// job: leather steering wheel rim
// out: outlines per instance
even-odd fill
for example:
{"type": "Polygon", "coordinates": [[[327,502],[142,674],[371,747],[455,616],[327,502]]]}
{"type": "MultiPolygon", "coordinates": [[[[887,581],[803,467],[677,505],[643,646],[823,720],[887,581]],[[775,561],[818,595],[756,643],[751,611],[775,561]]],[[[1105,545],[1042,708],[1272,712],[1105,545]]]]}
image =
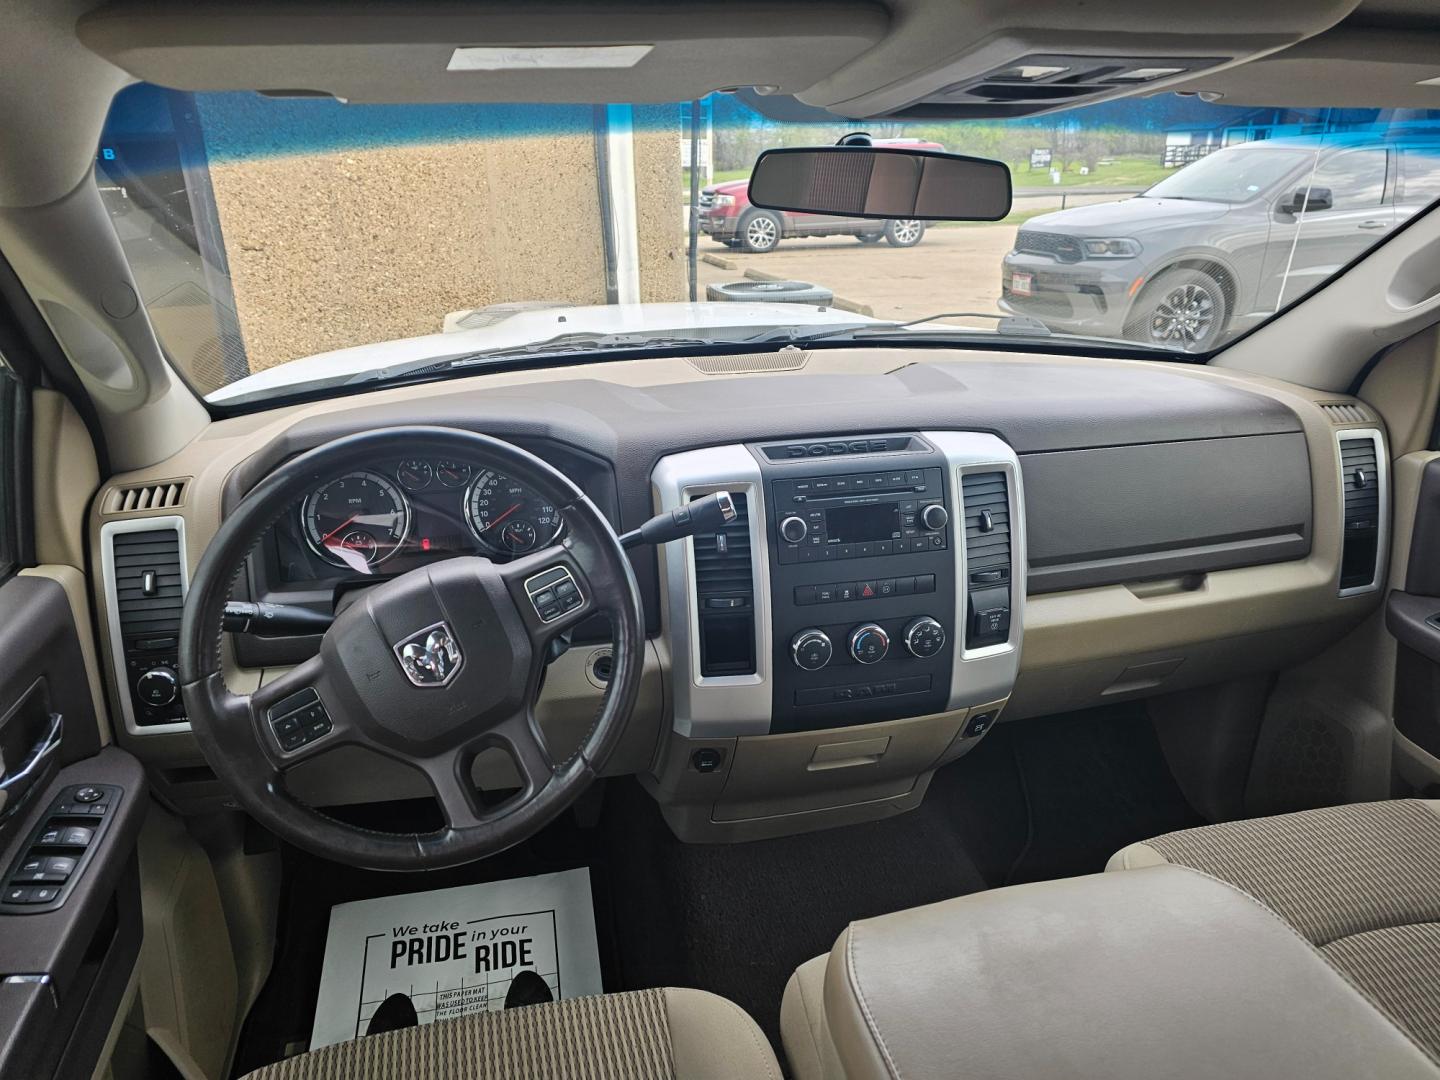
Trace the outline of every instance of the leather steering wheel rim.
{"type": "Polygon", "coordinates": [[[644,627],[639,591],[630,565],[609,522],[572,481],[531,453],[494,437],[453,428],[409,425],[336,439],[283,463],[248,493],[226,518],[200,560],[186,597],[178,657],[183,698],[194,735],[209,765],[255,819],[280,837],[320,857],[371,869],[412,870],[455,866],[494,854],[531,836],[579,797],[618,745],[638,694],[643,669],[644,627]],[[568,526],[561,541],[502,565],[469,555],[438,561],[378,584],[338,615],[316,656],[250,694],[235,693],[224,682],[222,615],[246,558],[271,526],[318,485],[386,456],[428,456],[473,460],[525,484],[558,507],[568,526]],[[303,803],[288,790],[283,776],[301,763],[345,745],[361,745],[418,769],[427,777],[446,822],[429,833],[383,833],[348,824],[303,803]],[[550,641],[583,619],[604,613],[612,625],[613,671],[594,720],[575,752],[560,762],[550,754],[532,711],[550,641]],[[478,805],[469,778],[475,755],[495,745],[509,753],[522,779],[522,791],[491,808],[478,805]],[[293,752],[284,750],[271,722],[313,691],[325,709],[333,729],[293,752]],[[435,678],[432,669],[407,674],[402,645],[438,628],[455,651],[443,683],[415,681],[435,678]],[[543,622],[526,588],[540,589],[562,566],[582,595],[580,605],[543,622]]]}

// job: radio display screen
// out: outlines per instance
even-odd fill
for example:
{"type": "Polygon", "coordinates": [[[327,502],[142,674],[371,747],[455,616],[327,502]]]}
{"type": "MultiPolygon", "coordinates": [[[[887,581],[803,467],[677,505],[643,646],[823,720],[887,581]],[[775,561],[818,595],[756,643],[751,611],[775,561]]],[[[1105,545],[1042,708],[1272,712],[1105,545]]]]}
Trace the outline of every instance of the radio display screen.
{"type": "Polygon", "coordinates": [[[829,542],[848,543],[887,540],[900,533],[899,503],[894,502],[833,508],[826,511],[826,535],[829,542]]]}

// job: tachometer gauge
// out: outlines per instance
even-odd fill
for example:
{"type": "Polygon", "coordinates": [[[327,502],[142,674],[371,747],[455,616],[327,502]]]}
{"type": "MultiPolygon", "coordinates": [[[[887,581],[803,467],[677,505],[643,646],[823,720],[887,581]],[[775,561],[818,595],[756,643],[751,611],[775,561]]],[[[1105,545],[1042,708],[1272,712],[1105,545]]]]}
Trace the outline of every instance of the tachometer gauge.
{"type": "Polygon", "coordinates": [[[315,551],[329,562],[363,573],[393,555],[408,536],[411,516],[409,502],[394,482],[374,472],[361,471],[347,474],[327,483],[310,494],[302,505],[302,524],[307,540],[315,551]]]}
{"type": "Polygon", "coordinates": [[[487,469],[476,477],[467,494],[465,508],[468,523],[480,544],[493,551],[519,555],[546,546],[558,536],[563,526],[563,518],[555,506],[518,482],[487,469]]]}
{"type": "Polygon", "coordinates": [[[430,486],[434,479],[434,471],[430,463],[422,459],[410,459],[400,462],[397,468],[397,476],[402,487],[408,491],[420,491],[430,486]]]}
{"type": "Polygon", "coordinates": [[[472,473],[471,465],[448,460],[441,460],[436,463],[436,474],[442,486],[453,489],[464,487],[470,480],[472,473]]]}

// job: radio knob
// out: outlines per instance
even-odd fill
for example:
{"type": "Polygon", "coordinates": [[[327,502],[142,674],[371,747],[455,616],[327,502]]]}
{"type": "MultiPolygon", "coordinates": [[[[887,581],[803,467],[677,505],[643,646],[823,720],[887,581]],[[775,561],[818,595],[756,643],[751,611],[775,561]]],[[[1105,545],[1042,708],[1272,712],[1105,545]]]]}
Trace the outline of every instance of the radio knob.
{"type": "Polygon", "coordinates": [[[942,625],[934,617],[922,616],[911,621],[904,629],[902,639],[907,650],[916,658],[927,659],[936,655],[945,646],[946,634],[942,625]]]}
{"type": "Polygon", "coordinates": [[[780,533],[783,539],[792,544],[797,544],[804,540],[808,533],[808,526],[804,520],[796,516],[790,516],[781,521],[780,528],[780,533]]]}
{"type": "Polygon", "coordinates": [[[948,513],[943,505],[937,503],[928,505],[921,512],[921,522],[926,529],[932,531],[938,531],[944,528],[948,522],[948,513]]]}
{"type": "Polygon", "coordinates": [[[174,672],[164,667],[157,667],[143,673],[137,680],[135,686],[136,694],[144,704],[153,707],[164,707],[174,702],[178,692],[178,683],[174,672]]]}
{"type": "Polygon", "coordinates": [[[791,643],[793,660],[797,667],[809,671],[819,670],[828,664],[833,654],[833,645],[828,635],[816,628],[808,628],[796,634],[791,643]]]}
{"type": "Polygon", "coordinates": [[[872,664],[884,659],[888,652],[890,641],[888,633],[877,624],[869,623],[856,627],[851,633],[849,639],[849,650],[852,657],[861,664],[872,664]]]}

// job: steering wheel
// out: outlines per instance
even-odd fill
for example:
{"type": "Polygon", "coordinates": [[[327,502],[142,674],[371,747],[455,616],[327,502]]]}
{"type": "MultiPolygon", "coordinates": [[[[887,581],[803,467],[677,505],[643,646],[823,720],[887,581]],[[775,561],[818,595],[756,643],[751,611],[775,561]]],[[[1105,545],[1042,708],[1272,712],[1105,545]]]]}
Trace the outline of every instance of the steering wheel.
{"type": "Polygon", "coordinates": [[[251,815],[280,837],[322,858],[373,869],[410,870],[454,866],[488,856],[522,841],[557,816],[581,794],[618,744],[635,703],[642,675],[644,638],[639,591],[630,565],[607,519],[566,476],[525,450],[486,435],[443,427],[415,426],[380,430],[337,439],[280,465],[230,512],[201,559],[186,598],[178,657],[183,698],[192,729],[208,763],[251,815]],[[222,671],[222,612],[248,554],[272,525],[314,487],[381,457],[423,455],[479,461],[530,487],[559,509],[569,527],[562,542],[501,565],[473,555],[439,561],[377,584],[342,611],[325,634],[317,655],[247,695],[228,688],[222,671]],[[360,746],[411,766],[426,775],[443,817],[444,827],[428,833],[383,833],[344,823],[296,799],[284,779],[296,767],[341,746],[360,746]],[[575,752],[559,761],[547,746],[533,711],[549,645],[563,631],[600,612],[608,616],[613,634],[612,674],[594,720],[575,752]],[[506,751],[522,780],[522,790],[493,807],[479,805],[470,774],[476,755],[491,747],[506,751]],[[311,740],[295,746],[297,729],[311,740]]]}

